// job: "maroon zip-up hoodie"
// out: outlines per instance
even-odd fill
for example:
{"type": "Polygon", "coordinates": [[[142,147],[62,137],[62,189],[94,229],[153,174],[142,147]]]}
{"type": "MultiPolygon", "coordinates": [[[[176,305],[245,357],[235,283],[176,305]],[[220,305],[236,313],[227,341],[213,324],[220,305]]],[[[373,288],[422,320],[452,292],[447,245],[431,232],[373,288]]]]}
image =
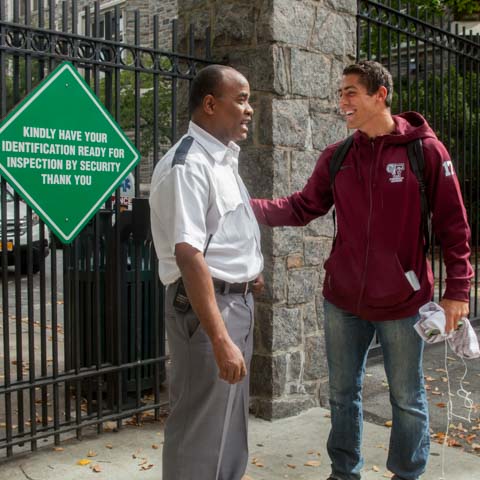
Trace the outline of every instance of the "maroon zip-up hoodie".
{"type": "Polygon", "coordinates": [[[333,304],[365,319],[375,321],[399,319],[415,314],[420,306],[431,299],[433,292],[433,276],[430,264],[425,257],[418,181],[411,169],[405,144],[417,138],[422,138],[425,161],[425,176],[429,205],[432,212],[432,227],[443,251],[447,272],[445,298],[468,301],[470,282],[473,272],[469,259],[470,251],[469,243],[470,232],[459,186],[448,152],[422,116],[414,111],[393,116],[397,128],[391,133],[371,139],[358,130],[354,134],[354,142],[336,176],[333,189],[329,178],[329,162],[338,144],[327,147],[320,157],[304,189],[287,197],[271,200],[253,199],[251,203],[258,222],[272,226],[301,226],[326,213],[335,204],[338,228],[337,236],[330,256],[325,263],[324,297],[333,304]],[[404,274],[409,271],[415,272],[421,288],[416,292],[404,274]]]}

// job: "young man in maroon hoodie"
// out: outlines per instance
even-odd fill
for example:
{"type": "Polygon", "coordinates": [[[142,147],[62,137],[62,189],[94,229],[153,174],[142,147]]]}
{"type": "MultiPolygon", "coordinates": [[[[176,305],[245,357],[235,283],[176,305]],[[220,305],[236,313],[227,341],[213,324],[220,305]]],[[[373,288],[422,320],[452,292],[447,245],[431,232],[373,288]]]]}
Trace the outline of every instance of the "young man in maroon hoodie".
{"type": "Polygon", "coordinates": [[[424,387],[422,365],[423,342],[412,327],[418,319],[418,308],[432,298],[433,290],[432,270],[425,253],[418,179],[412,171],[406,145],[418,138],[422,140],[425,162],[424,175],[433,231],[442,248],[447,271],[446,287],[441,304],[447,316],[447,331],[456,328],[459,319],[469,313],[469,288],[473,271],[469,261],[469,228],[457,178],[448,152],[422,116],[414,112],[391,116],[390,109],[393,87],[391,74],[378,62],[364,61],[345,68],[339,94],[339,106],[349,129],[356,129],[353,141],[332,184],[328,168],[338,144],[328,146],[322,154],[303,190],[275,200],[251,200],[258,222],[272,226],[301,226],[326,213],[335,205],[338,230],[330,256],[325,263],[326,274],[323,288],[325,315],[325,337],[330,381],[331,429],[327,445],[332,464],[331,480],[358,480],[363,463],[361,452],[362,418],[362,386],[368,349],[375,332],[382,346],[385,370],[389,381],[393,420],[387,466],[394,474],[394,479],[415,480],[424,472],[429,452],[428,406],[424,387]]]}

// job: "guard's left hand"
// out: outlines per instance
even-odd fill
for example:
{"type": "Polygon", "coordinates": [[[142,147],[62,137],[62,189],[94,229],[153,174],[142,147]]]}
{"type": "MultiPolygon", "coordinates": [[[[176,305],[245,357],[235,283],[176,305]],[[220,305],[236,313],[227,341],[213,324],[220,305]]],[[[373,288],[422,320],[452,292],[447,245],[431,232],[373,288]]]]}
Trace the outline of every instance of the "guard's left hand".
{"type": "Polygon", "coordinates": [[[440,306],[444,309],[446,318],[446,333],[448,333],[452,330],[457,330],[459,320],[463,317],[468,317],[469,313],[469,303],[462,301],[447,299],[443,298],[440,302],[440,306]]]}
{"type": "Polygon", "coordinates": [[[252,288],[253,295],[256,297],[261,294],[264,290],[265,285],[264,281],[264,277],[263,274],[259,274],[259,276],[253,281],[252,288]]]}

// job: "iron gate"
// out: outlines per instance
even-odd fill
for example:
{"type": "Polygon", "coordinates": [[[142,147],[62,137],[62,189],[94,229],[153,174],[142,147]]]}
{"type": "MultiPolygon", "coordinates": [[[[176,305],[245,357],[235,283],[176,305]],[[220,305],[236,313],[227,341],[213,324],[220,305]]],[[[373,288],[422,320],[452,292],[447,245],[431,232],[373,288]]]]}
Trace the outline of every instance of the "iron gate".
{"type": "MultiPolygon", "coordinates": [[[[391,71],[394,81],[393,113],[412,110],[422,113],[450,152],[461,186],[472,232],[472,250],[471,261],[476,275],[472,282],[470,311],[472,319],[478,321],[480,317],[479,280],[480,201],[480,35],[462,30],[452,20],[399,0],[386,0],[378,2],[367,0],[358,0],[357,23],[357,59],[371,59],[380,62],[391,71]]],[[[432,237],[431,261],[436,281],[435,300],[439,300],[444,289],[445,272],[440,249],[432,237]]]]}
{"type": "Polygon", "coordinates": [[[185,99],[190,80],[201,65],[209,63],[209,35],[207,30],[201,58],[195,55],[196,38],[192,28],[187,36],[188,54],[178,54],[177,23],[172,21],[172,50],[159,49],[160,17],[153,17],[153,47],[141,46],[140,14],[136,11],[130,20],[117,6],[105,14],[98,3],[79,12],[77,1],[63,2],[57,19],[56,0],[34,2],[35,11],[33,16],[30,1],[13,1],[13,21],[7,21],[5,0],[0,2],[0,112],[2,117],[62,61],[71,61],[142,153],[142,162],[135,170],[135,198],[131,210],[123,208],[120,188],[71,245],[62,246],[7,184],[1,179],[1,219],[8,219],[1,222],[1,286],[2,290],[0,364],[0,447],[9,457],[23,447],[36,450],[39,440],[52,438],[57,445],[65,435],[80,437],[88,426],[100,433],[106,427],[121,428],[127,417],[141,422],[142,415],[160,419],[163,402],[161,387],[166,359],[163,320],[163,288],[158,279],[157,264],[149,233],[148,201],[142,191],[142,178],[149,180],[153,165],[177,138],[177,122],[187,119],[185,99]],[[124,41],[131,25],[133,42],[124,41]],[[47,244],[51,252],[45,257],[47,244]]]}

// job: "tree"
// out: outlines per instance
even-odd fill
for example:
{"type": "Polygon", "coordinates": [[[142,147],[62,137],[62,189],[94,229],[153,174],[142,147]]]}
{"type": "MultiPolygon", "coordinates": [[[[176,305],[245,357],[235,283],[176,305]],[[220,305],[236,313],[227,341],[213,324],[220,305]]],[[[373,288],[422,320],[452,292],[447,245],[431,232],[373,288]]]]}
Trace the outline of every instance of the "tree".
{"type": "Polygon", "coordinates": [[[465,200],[475,242],[480,220],[477,213],[480,207],[473,192],[480,191],[480,172],[478,168],[478,153],[480,138],[480,78],[478,73],[479,63],[477,54],[480,50],[469,37],[465,38],[460,36],[456,40],[447,28],[442,32],[438,12],[426,8],[456,8],[455,12],[480,12],[480,2],[467,0],[415,0],[411,2],[422,8],[419,16],[421,21],[413,20],[414,10],[407,10],[405,1],[379,1],[402,13],[392,13],[390,9],[379,7],[373,8],[362,2],[364,17],[360,21],[360,46],[359,59],[370,58],[388,66],[394,77],[395,89],[392,112],[416,110],[424,115],[448,149],[456,166],[458,175],[465,196],[465,200]],[[426,27],[424,23],[430,23],[432,28],[426,27]]]}
{"type": "Polygon", "coordinates": [[[469,15],[480,12],[480,4],[478,0],[410,0],[410,3],[426,9],[428,12],[440,14],[447,12],[451,12],[454,16],[456,18],[463,15],[469,15]]]}

